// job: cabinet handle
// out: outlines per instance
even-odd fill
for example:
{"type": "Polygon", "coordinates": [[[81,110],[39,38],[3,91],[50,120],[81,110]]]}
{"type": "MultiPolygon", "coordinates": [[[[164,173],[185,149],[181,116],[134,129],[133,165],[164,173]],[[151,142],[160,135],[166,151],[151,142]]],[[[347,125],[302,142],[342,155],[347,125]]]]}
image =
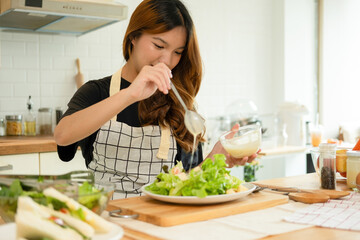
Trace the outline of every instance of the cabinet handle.
{"type": "Polygon", "coordinates": [[[9,164],[8,165],[0,166],[0,171],[12,170],[13,169],[13,165],[9,164]]]}

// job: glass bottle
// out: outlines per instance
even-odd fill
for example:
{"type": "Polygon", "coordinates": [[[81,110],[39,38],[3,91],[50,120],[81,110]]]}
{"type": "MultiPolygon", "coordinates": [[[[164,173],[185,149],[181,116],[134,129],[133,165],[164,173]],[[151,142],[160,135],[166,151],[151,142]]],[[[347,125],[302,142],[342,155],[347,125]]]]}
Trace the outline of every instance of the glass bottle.
{"type": "Polygon", "coordinates": [[[322,143],[319,146],[319,150],[320,154],[319,159],[319,165],[320,175],[321,187],[324,189],[335,189],[336,187],[336,144],[322,143]]]}
{"type": "Polygon", "coordinates": [[[27,136],[35,136],[36,134],[36,119],[35,115],[32,110],[33,108],[33,103],[31,99],[31,96],[29,96],[27,103],[27,109],[28,109],[27,113],[24,118],[24,135],[27,136]]]}

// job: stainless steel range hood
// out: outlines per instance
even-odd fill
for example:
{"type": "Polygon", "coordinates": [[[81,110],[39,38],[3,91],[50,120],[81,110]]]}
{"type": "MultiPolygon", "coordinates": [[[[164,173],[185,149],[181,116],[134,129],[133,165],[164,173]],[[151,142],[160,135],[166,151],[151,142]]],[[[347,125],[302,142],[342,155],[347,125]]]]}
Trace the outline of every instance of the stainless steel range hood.
{"type": "Polygon", "coordinates": [[[92,31],[127,18],[127,6],[110,0],[28,0],[1,0],[0,11],[0,29],[28,31],[31,32],[54,33],[65,33],[79,35],[92,31]]]}

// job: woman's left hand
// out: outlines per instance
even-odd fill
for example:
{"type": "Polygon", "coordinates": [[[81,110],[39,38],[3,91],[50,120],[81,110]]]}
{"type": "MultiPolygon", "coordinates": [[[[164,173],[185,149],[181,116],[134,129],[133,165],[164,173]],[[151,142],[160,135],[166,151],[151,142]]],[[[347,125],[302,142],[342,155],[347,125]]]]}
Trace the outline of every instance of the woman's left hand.
{"type": "MultiPolygon", "coordinates": [[[[261,152],[260,151],[260,150],[256,153],[255,153],[250,156],[245,157],[241,158],[236,158],[232,156],[225,150],[220,141],[218,141],[214,146],[211,152],[211,153],[207,156],[211,158],[214,154],[224,154],[226,157],[226,162],[230,168],[237,165],[245,165],[247,162],[250,163],[257,157],[257,153],[261,152]]],[[[235,131],[240,127],[239,124],[235,124],[232,128],[232,129],[230,130],[235,131]]]]}
{"type": "Polygon", "coordinates": [[[209,155],[208,157],[212,157],[212,155],[217,154],[224,154],[226,157],[226,163],[227,163],[229,168],[233,167],[237,165],[245,165],[247,162],[250,163],[257,157],[257,154],[258,152],[250,156],[245,157],[241,158],[237,158],[233,157],[229,154],[225,150],[220,142],[219,140],[215,145],[211,153],[214,153],[209,155]]]}

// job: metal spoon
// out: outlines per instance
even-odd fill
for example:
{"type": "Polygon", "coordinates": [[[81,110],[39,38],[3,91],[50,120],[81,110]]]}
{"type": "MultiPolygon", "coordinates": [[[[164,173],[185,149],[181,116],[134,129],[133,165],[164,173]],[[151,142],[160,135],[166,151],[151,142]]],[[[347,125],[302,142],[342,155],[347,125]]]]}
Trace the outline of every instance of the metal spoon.
{"type": "Polygon", "coordinates": [[[185,125],[189,131],[190,132],[195,136],[199,134],[203,131],[205,122],[205,119],[199,114],[194,111],[188,109],[173,83],[171,81],[171,88],[179,101],[185,110],[184,121],[185,121],[185,125]]]}

